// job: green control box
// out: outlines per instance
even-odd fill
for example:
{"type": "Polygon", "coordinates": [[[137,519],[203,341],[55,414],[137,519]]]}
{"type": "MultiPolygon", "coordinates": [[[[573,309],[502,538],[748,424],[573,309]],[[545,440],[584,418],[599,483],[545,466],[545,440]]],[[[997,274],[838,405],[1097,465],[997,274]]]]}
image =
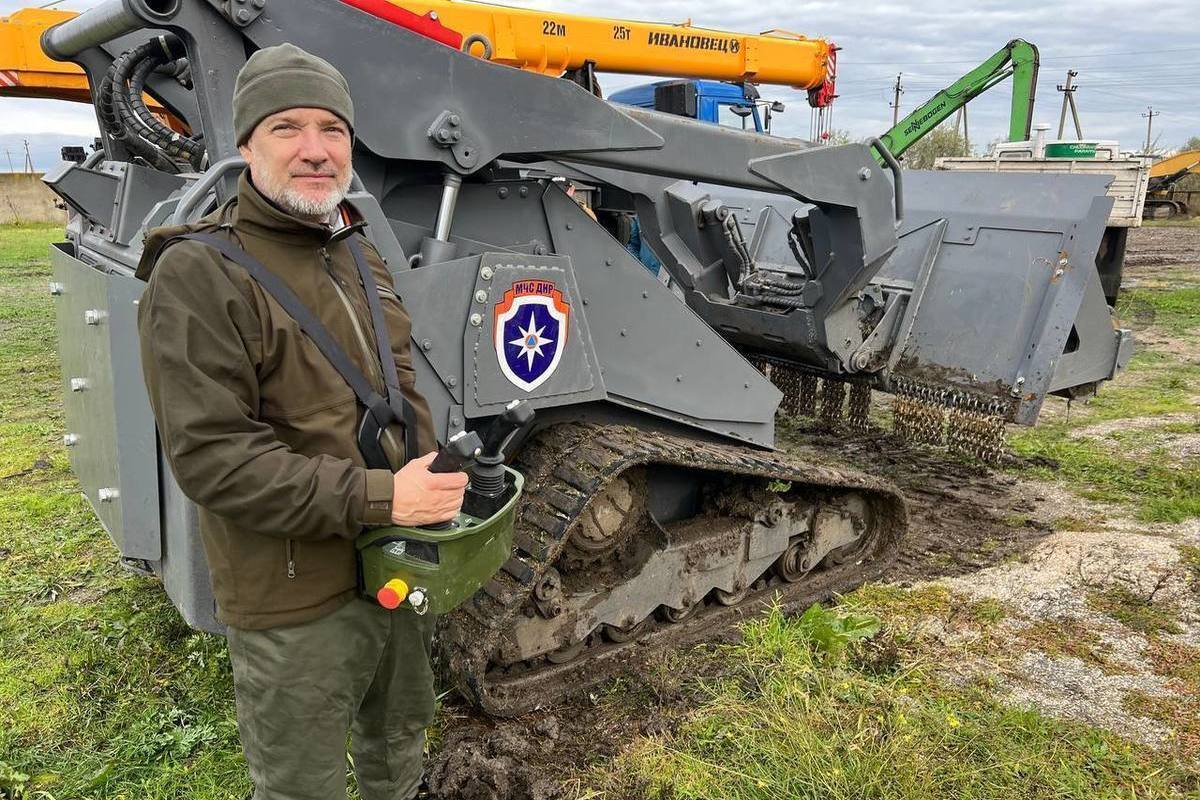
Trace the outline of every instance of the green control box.
{"type": "Polygon", "coordinates": [[[452,523],[442,528],[388,527],[369,530],[357,539],[360,591],[387,608],[406,608],[421,613],[443,614],[452,611],[490,579],[510,556],[516,507],[523,487],[523,475],[506,467],[506,488],[496,511],[483,520],[469,513],[477,506],[468,490],[463,510],[452,523]]]}

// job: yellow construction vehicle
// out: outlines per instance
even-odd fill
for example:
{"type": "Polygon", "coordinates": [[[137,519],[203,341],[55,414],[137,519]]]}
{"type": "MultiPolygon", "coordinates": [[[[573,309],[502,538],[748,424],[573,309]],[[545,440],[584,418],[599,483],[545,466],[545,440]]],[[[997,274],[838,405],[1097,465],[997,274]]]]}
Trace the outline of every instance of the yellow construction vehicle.
{"type": "MultiPolygon", "coordinates": [[[[0,18],[0,98],[7,97],[58,100],[86,103],[93,102],[85,72],[74,63],[53,60],[43,53],[39,40],[44,31],[53,26],[77,16],[76,12],[39,8],[26,8],[0,18]]],[[[143,98],[151,112],[162,117],[173,129],[182,132],[186,128],[148,95],[143,98]]]]}
{"type": "Polygon", "coordinates": [[[1144,207],[1143,216],[1149,218],[1167,218],[1186,215],[1188,211],[1188,200],[1176,198],[1175,186],[1188,175],[1200,175],[1200,150],[1187,150],[1161,160],[1150,166],[1147,198],[1144,207]]]}
{"type": "Polygon", "coordinates": [[[91,98],[86,77],[82,69],[74,63],[55,61],[44,54],[40,45],[40,36],[48,28],[76,16],[74,12],[35,8],[20,9],[9,16],[0,17],[0,96],[54,99],[91,103],[91,98]]]}
{"type": "MultiPolygon", "coordinates": [[[[462,1],[340,0],[347,4],[482,58],[513,67],[554,76],[568,74],[594,89],[594,71],[790,86],[807,92],[810,104],[820,109],[833,101],[837,48],[829,41],[778,30],[753,35],[694,27],[689,20],[679,24],[650,23],[529,10],[462,1]]],[[[0,18],[0,96],[36,97],[91,102],[86,76],[75,64],[53,61],[44,55],[38,42],[45,29],[75,16],[75,12],[28,8],[0,18]]]]}
{"type": "Polygon", "coordinates": [[[391,5],[464,36],[459,46],[475,55],[503,64],[554,76],[591,67],[596,71],[783,85],[810,91],[810,102],[818,108],[831,102],[837,50],[831,42],[778,30],[752,35],[695,27],[690,20],[677,24],[652,23],[521,9],[457,0],[342,0],[351,5],[383,16],[391,5]]]}

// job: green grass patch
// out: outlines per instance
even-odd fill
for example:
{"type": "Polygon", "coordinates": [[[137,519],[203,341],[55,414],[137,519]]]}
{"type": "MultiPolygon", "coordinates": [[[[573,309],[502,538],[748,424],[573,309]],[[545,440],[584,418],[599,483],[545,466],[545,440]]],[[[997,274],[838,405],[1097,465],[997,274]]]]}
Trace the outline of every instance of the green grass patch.
{"type": "Polygon", "coordinates": [[[28,274],[21,267],[46,262],[49,247],[51,243],[64,240],[63,227],[57,224],[28,224],[26,225],[0,225],[0,265],[4,266],[5,284],[9,281],[13,275],[28,274]]]}
{"type": "Polygon", "coordinates": [[[1002,603],[992,598],[973,600],[956,594],[940,584],[928,584],[912,588],[907,588],[892,584],[873,583],[864,585],[853,592],[839,598],[843,609],[887,619],[893,631],[932,617],[948,621],[960,621],[984,628],[1009,616],[1009,612],[1002,603]]]}
{"type": "Polygon", "coordinates": [[[45,289],[50,278],[48,246],[63,236],[58,226],[0,227],[0,643],[0,798],[30,800],[77,798],[244,798],[250,789],[236,731],[229,663],[223,638],[193,632],[180,619],[155,581],[135,576],[117,567],[117,552],[80,494],[60,441],[63,431],[53,300],[45,289]]]}
{"type": "Polygon", "coordinates": [[[1086,403],[1077,405],[1073,410],[1072,416],[1090,423],[1163,414],[1192,412],[1196,410],[1195,399],[1200,393],[1200,365],[1181,363],[1168,355],[1154,351],[1140,351],[1130,361],[1126,370],[1137,379],[1125,382],[1119,381],[1103,385],[1098,395],[1086,403]]]}
{"type": "Polygon", "coordinates": [[[946,587],[933,583],[910,589],[893,584],[871,583],[861,587],[850,594],[840,598],[846,608],[892,620],[909,620],[929,616],[945,616],[953,609],[958,601],[946,587]]]}
{"type": "Polygon", "coordinates": [[[1105,437],[1120,447],[1070,433],[1097,423],[1196,412],[1195,398],[1200,395],[1200,366],[1181,364],[1158,352],[1142,352],[1131,361],[1129,369],[1138,379],[1122,384],[1104,386],[1099,396],[1073,410],[1069,421],[1060,419],[1031,428],[1013,428],[1008,436],[1011,450],[1025,461],[1015,469],[1042,479],[1063,481],[1086,499],[1131,506],[1139,519],[1158,522],[1178,522],[1200,515],[1200,465],[1194,461],[1174,464],[1161,447],[1151,446],[1156,436],[1194,423],[1169,423],[1170,431],[1154,426],[1115,430],[1105,437]]]}
{"type": "Polygon", "coordinates": [[[1145,227],[1169,228],[1174,227],[1200,227],[1200,217],[1189,217],[1185,218],[1178,218],[1158,220],[1143,220],[1141,224],[1145,227]]]}
{"type": "MultiPolygon", "coordinates": [[[[704,682],[708,700],[673,733],[647,738],[598,774],[597,782],[613,796],[683,799],[868,798],[1105,798],[1181,796],[1200,787],[1198,775],[1164,762],[1156,754],[1082,726],[1054,721],[1032,711],[998,705],[984,686],[950,687],[938,681],[922,666],[901,659],[891,670],[863,669],[854,655],[863,645],[849,642],[840,652],[830,652],[811,635],[811,620],[789,618],[776,609],[744,626],[744,640],[725,652],[733,674],[704,682]]],[[[835,621],[848,612],[844,607],[820,612],[835,621]]]]}
{"type": "Polygon", "coordinates": [[[1109,674],[1115,674],[1122,671],[1105,653],[1105,645],[1099,636],[1089,625],[1075,618],[1039,620],[1019,632],[1018,639],[1027,648],[1037,650],[1052,658],[1071,657],[1092,665],[1109,674]]]}
{"type": "Polygon", "coordinates": [[[1145,597],[1138,595],[1124,587],[1112,587],[1102,591],[1089,593],[1087,600],[1090,607],[1112,617],[1130,629],[1149,636],[1162,633],[1174,634],[1180,632],[1175,612],[1145,597]]]}
{"type": "Polygon", "coordinates": [[[1015,452],[1029,461],[1018,469],[1039,478],[1064,481],[1083,497],[1096,501],[1131,506],[1139,519],[1154,522],[1179,522],[1200,515],[1200,464],[1174,464],[1164,459],[1123,457],[1094,441],[1069,437],[1064,426],[1055,423],[1040,429],[1024,430],[1010,434],[1010,445],[1015,452]]]}
{"type": "Polygon", "coordinates": [[[1065,515],[1054,519],[1050,525],[1054,530],[1069,531],[1084,531],[1093,530],[1103,525],[1103,519],[1098,517],[1092,516],[1085,517],[1074,515],[1065,515]]]}
{"type": "Polygon", "coordinates": [[[1190,287],[1171,291],[1158,291],[1146,292],[1147,299],[1158,311],[1191,316],[1193,328],[1200,323],[1200,287],[1190,287]]]}
{"type": "Polygon", "coordinates": [[[1149,303],[1155,310],[1155,325],[1161,327],[1174,334],[1185,335],[1200,333],[1200,287],[1189,287],[1170,290],[1155,290],[1147,289],[1135,290],[1136,300],[1149,303]]]}

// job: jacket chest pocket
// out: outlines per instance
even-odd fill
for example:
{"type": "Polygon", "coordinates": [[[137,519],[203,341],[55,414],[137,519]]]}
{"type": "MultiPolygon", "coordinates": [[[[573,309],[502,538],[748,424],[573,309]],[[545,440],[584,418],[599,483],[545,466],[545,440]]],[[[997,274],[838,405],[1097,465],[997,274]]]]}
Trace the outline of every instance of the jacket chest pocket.
{"type": "Polygon", "coordinates": [[[282,326],[264,343],[262,366],[258,375],[260,388],[259,409],[262,419],[298,421],[354,403],[355,397],[347,383],[306,335],[293,323],[292,327],[282,326]]]}

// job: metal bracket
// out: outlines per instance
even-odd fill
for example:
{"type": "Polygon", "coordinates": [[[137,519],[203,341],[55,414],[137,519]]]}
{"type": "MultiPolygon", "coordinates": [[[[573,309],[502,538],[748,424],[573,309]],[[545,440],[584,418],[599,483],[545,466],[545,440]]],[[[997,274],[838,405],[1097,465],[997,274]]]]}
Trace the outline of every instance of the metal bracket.
{"type": "Polygon", "coordinates": [[[265,10],[267,0],[226,0],[221,12],[238,27],[245,27],[257,20],[265,10]]]}
{"type": "Polygon", "coordinates": [[[848,360],[847,366],[851,372],[873,372],[883,367],[889,346],[893,344],[897,327],[901,318],[901,310],[906,308],[908,298],[893,292],[887,299],[882,317],[858,349],[848,360]]]}
{"type": "Polygon", "coordinates": [[[474,145],[464,133],[461,114],[447,109],[442,111],[435,119],[427,131],[428,137],[438,146],[450,150],[457,164],[465,170],[472,169],[479,161],[478,147],[474,145]]]}

